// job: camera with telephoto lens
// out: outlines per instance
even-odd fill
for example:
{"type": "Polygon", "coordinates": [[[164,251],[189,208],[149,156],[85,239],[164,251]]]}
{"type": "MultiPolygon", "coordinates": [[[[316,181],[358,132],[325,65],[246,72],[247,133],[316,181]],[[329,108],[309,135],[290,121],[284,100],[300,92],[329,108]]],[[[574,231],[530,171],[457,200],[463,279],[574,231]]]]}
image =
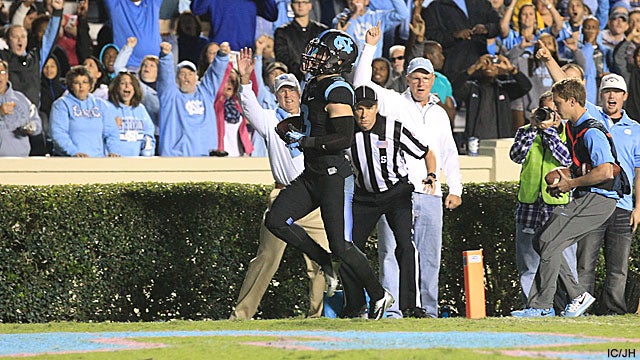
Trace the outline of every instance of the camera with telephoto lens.
{"type": "Polygon", "coordinates": [[[542,122],[552,118],[553,112],[554,112],[551,108],[544,106],[546,107],[542,107],[535,110],[533,115],[534,119],[538,121],[538,122],[542,122]]]}

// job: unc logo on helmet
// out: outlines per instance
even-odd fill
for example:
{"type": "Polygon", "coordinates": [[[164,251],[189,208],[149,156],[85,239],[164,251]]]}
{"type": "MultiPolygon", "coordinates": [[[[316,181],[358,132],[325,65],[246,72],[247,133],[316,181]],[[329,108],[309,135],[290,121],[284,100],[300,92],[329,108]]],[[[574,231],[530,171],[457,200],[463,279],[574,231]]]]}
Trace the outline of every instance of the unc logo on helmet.
{"type": "Polygon", "coordinates": [[[342,36],[338,36],[334,41],[334,46],[339,50],[343,50],[347,53],[351,53],[353,50],[353,42],[350,38],[342,36]]]}
{"type": "Polygon", "coordinates": [[[345,72],[351,72],[358,55],[357,48],[353,39],[347,34],[339,30],[331,29],[325,31],[309,42],[306,47],[301,60],[301,71],[309,73],[314,76],[325,74],[339,74],[345,72]]]}

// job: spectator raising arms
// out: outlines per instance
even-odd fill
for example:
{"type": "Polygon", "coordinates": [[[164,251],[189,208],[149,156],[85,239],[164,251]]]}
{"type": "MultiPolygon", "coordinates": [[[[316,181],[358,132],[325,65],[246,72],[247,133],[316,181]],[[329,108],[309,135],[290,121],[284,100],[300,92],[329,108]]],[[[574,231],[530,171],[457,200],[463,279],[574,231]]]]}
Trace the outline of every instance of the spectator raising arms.
{"type": "Polygon", "coordinates": [[[27,30],[21,25],[13,25],[6,30],[5,36],[9,49],[5,50],[0,50],[0,59],[8,62],[11,81],[14,89],[20,91],[25,94],[32,103],[39,105],[39,86],[33,86],[40,83],[40,75],[42,67],[54,43],[60,24],[63,5],[63,0],[53,0],[52,5],[55,9],[52,17],[48,24],[40,47],[27,48],[27,30]]]}
{"type": "Polygon", "coordinates": [[[237,71],[233,68],[230,62],[222,76],[221,85],[217,92],[214,105],[217,123],[218,141],[218,151],[233,156],[250,155],[253,151],[253,146],[251,140],[251,135],[248,131],[246,118],[242,115],[242,109],[240,105],[238,93],[239,89],[239,81],[237,71]]]}
{"type": "Polygon", "coordinates": [[[228,43],[223,43],[219,52],[199,84],[197,81],[196,66],[188,61],[179,62],[176,75],[173,64],[173,55],[171,51],[171,43],[163,42],[160,47],[158,82],[158,97],[162,105],[159,116],[159,155],[164,156],[209,156],[210,152],[218,148],[215,112],[213,107],[216,92],[222,81],[218,74],[223,74],[229,60],[230,49],[228,43]]]}

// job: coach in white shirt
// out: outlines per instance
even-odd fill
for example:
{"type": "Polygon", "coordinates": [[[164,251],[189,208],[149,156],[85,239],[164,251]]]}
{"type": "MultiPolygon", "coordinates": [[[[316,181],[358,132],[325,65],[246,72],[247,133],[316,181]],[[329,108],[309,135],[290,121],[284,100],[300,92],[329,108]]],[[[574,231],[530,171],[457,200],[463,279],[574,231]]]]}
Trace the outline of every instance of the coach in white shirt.
{"type": "MultiPolygon", "coordinates": [[[[429,60],[421,57],[412,60],[408,66],[406,79],[409,87],[403,94],[388,93],[388,106],[406,107],[408,112],[406,120],[415,122],[414,127],[420,131],[436,155],[437,171],[429,174],[423,162],[407,156],[409,180],[416,187],[413,194],[414,242],[419,253],[420,271],[420,289],[422,306],[430,317],[438,317],[438,280],[441,256],[442,238],[443,194],[438,178],[441,171],[445,174],[449,188],[449,192],[444,201],[445,208],[452,210],[462,203],[462,188],[457,149],[453,138],[449,120],[446,111],[439,105],[440,99],[430,93],[435,77],[433,66],[429,60]],[[420,184],[430,180],[436,183],[435,194],[426,194],[420,184]]],[[[395,255],[396,242],[388,224],[383,217],[378,224],[378,247],[381,283],[397,299],[399,284],[399,270],[395,255]]],[[[382,88],[371,81],[371,66],[376,45],[380,39],[380,28],[374,27],[367,32],[366,43],[354,75],[354,86],[366,85],[373,88],[382,100],[382,88]]],[[[387,317],[402,317],[399,308],[395,305],[387,310],[387,317]]]]}
{"type": "MultiPolygon", "coordinates": [[[[290,151],[276,133],[275,128],[279,121],[300,113],[301,88],[295,76],[291,74],[282,74],[275,79],[275,88],[278,107],[274,110],[265,109],[260,106],[252,89],[250,75],[254,67],[254,61],[250,49],[244,49],[238,59],[241,86],[240,91],[240,99],[244,115],[255,129],[265,140],[271,169],[275,182],[275,186],[270,195],[270,205],[274,201],[281,189],[290,184],[304,169],[304,155],[299,153],[293,158],[290,151]]],[[[255,258],[251,260],[238,298],[238,302],[229,319],[250,319],[255,315],[258,306],[279,265],[286,246],[284,242],[267,230],[262,220],[260,231],[259,247],[255,258]]],[[[322,313],[325,281],[318,265],[304,255],[310,280],[309,294],[310,298],[309,317],[320,317],[322,313]]],[[[328,242],[321,217],[319,208],[296,222],[322,247],[328,250],[328,242]]]]}

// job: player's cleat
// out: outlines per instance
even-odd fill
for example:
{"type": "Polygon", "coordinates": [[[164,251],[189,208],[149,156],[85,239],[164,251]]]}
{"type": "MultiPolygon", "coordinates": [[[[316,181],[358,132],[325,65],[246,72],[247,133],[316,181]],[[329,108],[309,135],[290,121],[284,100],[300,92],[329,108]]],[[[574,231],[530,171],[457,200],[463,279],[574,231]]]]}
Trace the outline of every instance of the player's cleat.
{"type": "Polygon", "coordinates": [[[366,304],[356,310],[350,309],[345,309],[340,313],[339,318],[358,318],[367,319],[368,317],[368,309],[366,304]]]}
{"type": "Polygon", "coordinates": [[[376,301],[372,301],[370,304],[370,308],[369,319],[378,320],[382,317],[385,311],[392,306],[395,301],[393,297],[389,292],[385,290],[382,298],[376,301]]]}
{"type": "Polygon", "coordinates": [[[326,290],[326,296],[329,297],[333,297],[337,289],[338,285],[338,279],[333,269],[329,270],[331,271],[324,271],[326,290]]]}
{"type": "Polygon", "coordinates": [[[551,317],[555,316],[555,311],[553,308],[545,309],[527,308],[527,309],[512,311],[511,314],[514,317],[524,318],[539,317],[551,317]]]}
{"type": "Polygon", "coordinates": [[[577,317],[581,315],[595,302],[595,298],[590,294],[588,292],[584,292],[584,293],[580,295],[573,299],[571,303],[567,304],[563,313],[563,316],[568,317],[577,317]]]}
{"type": "Polygon", "coordinates": [[[427,314],[425,309],[418,307],[413,307],[415,308],[411,308],[403,310],[402,311],[403,317],[406,318],[426,318],[430,317],[427,314]]]}

